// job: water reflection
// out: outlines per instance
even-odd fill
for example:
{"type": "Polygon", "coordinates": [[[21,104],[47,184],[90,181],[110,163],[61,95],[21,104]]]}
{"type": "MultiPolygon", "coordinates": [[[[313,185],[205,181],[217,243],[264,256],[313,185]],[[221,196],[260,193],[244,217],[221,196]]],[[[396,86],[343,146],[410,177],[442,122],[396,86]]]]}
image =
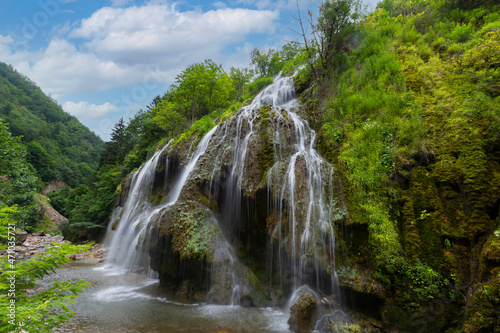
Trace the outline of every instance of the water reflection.
{"type": "Polygon", "coordinates": [[[81,294],[78,302],[72,306],[77,314],[63,327],[54,332],[101,332],[105,333],[118,332],[185,333],[232,332],[236,333],[255,332],[269,333],[274,332],[289,332],[287,322],[287,314],[275,308],[245,308],[238,306],[199,304],[189,303],[160,287],[157,281],[149,279],[144,276],[117,271],[110,267],[97,266],[92,259],[80,259],[59,270],[51,279],[74,281],[84,279],[91,282],[91,287],[81,294]]]}

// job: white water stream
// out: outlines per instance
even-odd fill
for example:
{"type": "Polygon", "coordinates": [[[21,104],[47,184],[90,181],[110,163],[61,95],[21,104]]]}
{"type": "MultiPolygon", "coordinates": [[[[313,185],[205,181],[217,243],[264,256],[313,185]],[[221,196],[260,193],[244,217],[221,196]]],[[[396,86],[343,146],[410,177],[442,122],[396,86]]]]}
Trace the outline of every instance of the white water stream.
{"type": "MultiPolygon", "coordinates": [[[[217,129],[217,125],[205,135],[192,155],[189,161],[182,171],[176,182],[170,191],[165,202],[157,206],[153,206],[149,201],[148,194],[152,184],[158,159],[162,152],[169,147],[170,143],[160,150],[135,173],[132,178],[131,188],[126,201],[122,208],[115,211],[112,217],[112,225],[116,222],[118,227],[109,244],[108,264],[120,267],[128,271],[131,271],[140,266],[149,265],[149,260],[143,261],[148,258],[140,249],[139,240],[148,241],[148,228],[153,218],[163,210],[176,203],[183,187],[195,167],[198,160],[205,152],[213,134],[217,129]]],[[[149,275],[155,277],[154,272],[150,272],[149,275]]]]}
{"type": "MultiPolygon", "coordinates": [[[[272,268],[281,272],[283,279],[291,273],[293,291],[305,283],[311,283],[310,275],[316,273],[316,281],[311,282],[320,285],[318,272],[320,268],[318,252],[332,264],[329,272],[333,291],[337,291],[334,250],[335,242],[332,217],[334,207],[331,188],[332,184],[333,167],[323,160],[315,149],[316,132],[297,113],[300,108],[300,103],[295,96],[293,81],[290,77],[279,77],[256,97],[251,104],[243,108],[229,121],[215,127],[205,134],[181,171],[163,203],[154,206],[148,197],[160,157],[170,144],[160,150],[132,176],[129,193],[123,206],[114,212],[108,231],[112,234],[107,245],[109,252],[105,268],[114,268],[108,271],[128,275],[124,271],[133,271],[140,267],[149,268],[149,255],[140,249],[150,240],[150,223],[160,214],[177,202],[184,186],[208,148],[215,145],[221,147],[212,158],[216,159],[223,154],[224,142],[227,138],[231,121],[236,121],[236,133],[233,140],[231,165],[228,172],[229,188],[235,190],[227,195],[235,205],[232,209],[239,211],[242,182],[244,178],[250,139],[257,133],[253,130],[258,126],[260,107],[272,105],[270,112],[274,120],[271,125],[273,129],[274,164],[267,173],[269,203],[278,208],[274,213],[278,223],[272,237],[279,239],[280,246],[277,255],[280,261],[278,267],[272,268]],[[281,143],[288,140],[283,134],[293,130],[292,151],[285,152],[281,143]],[[283,221],[287,221],[289,231],[286,235],[282,232],[283,221]],[[286,262],[282,262],[281,250],[288,249],[286,262]]],[[[98,302],[106,302],[110,298],[114,303],[128,300],[149,299],[140,292],[144,286],[135,287],[127,284],[95,292],[98,302]]],[[[240,285],[241,279],[235,271],[239,259],[227,240],[218,251],[229,259],[233,268],[231,301],[233,305],[239,304],[240,285]]],[[[209,186],[212,189],[217,168],[222,167],[215,162],[209,186]]],[[[278,329],[260,327],[260,331],[287,331],[281,323],[278,329]]],[[[150,270],[149,277],[158,277],[150,270]]]]}

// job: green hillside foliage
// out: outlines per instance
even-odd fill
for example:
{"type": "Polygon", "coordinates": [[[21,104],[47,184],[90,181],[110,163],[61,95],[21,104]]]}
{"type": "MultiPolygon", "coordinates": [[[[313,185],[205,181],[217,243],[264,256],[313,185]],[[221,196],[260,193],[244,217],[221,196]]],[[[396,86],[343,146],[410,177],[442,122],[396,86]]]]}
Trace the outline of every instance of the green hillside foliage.
{"type": "Polygon", "coordinates": [[[11,135],[6,124],[0,122],[0,208],[17,206],[14,216],[15,220],[19,222],[18,228],[29,230],[33,230],[38,218],[38,207],[34,199],[37,180],[32,166],[26,160],[26,151],[19,138],[11,135]]]}
{"type": "MultiPolygon", "coordinates": [[[[320,146],[322,153],[339,166],[343,177],[351,224],[366,227],[370,251],[358,250],[365,255],[345,259],[344,265],[367,267],[395,293],[395,307],[388,310],[400,329],[411,330],[410,317],[399,312],[398,307],[409,313],[437,297],[465,295],[471,286],[480,283],[486,288],[474,296],[473,309],[466,312],[465,332],[490,331],[498,328],[497,315],[486,309],[500,306],[497,298],[488,296],[499,292],[497,259],[483,257],[493,251],[494,246],[483,247],[485,240],[495,236],[494,232],[499,226],[500,174],[500,5],[494,1],[411,1],[385,0],[344,39],[344,44],[355,46],[336,57],[330,68],[332,72],[325,87],[320,84],[316,89],[321,120],[313,119],[320,127],[320,146]]],[[[444,314],[429,331],[439,331],[447,320],[444,314]]],[[[347,238],[343,243],[346,248],[355,244],[355,240],[347,238]]]]}
{"type": "Polygon", "coordinates": [[[288,43],[279,51],[270,50],[264,51],[254,50],[252,54],[257,55],[267,54],[272,56],[259,58],[259,65],[267,68],[265,73],[258,68],[231,68],[227,74],[222,67],[209,60],[188,66],[176,77],[175,82],[163,96],[157,96],[145,110],[140,110],[126,123],[122,118],[113,129],[111,138],[101,155],[99,165],[95,174],[95,182],[89,186],[81,185],[73,189],[67,187],[49,194],[52,206],[70,219],[61,225],[64,236],[73,240],[98,238],[103,235],[116,201],[122,180],[154,154],[157,149],[174,139],[173,145],[185,138],[195,137],[199,139],[217,123],[231,116],[241,108],[243,102],[250,100],[264,88],[273,82],[272,76],[284,68],[289,70],[300,63],[294,57],[302,51],[295,43],[288,43]]]}
{"type": "Polygon", "coordinates": [[[0,330],[4,332],[52,332],[53,328],[62,326],[69,319],[75,316],[75,312],[67,307],[76,302],[79,293],[91,284],[82,280],[74,281],[58,281],[51,278],[52,282],[46,287],[42,289],[38,283],[42,279],[48,280],[49,275],[69,261],[69,255],[89,250],[91,244],[77,246],[69,244],[54,244],[46,249],[43,254],[37,254],[28,260],[17,260],[12,256],[16,242],[15,234],[19,231],[15,228],[20,227],[18,218],[19,211],[15,206],[10,207],[0,207],[0,249],[6,249],[9,254],[0,256],[0,305],[0,316],[5,319],[0,320],[0,330]],[[38,289],[35,294],[34,289],[38,289]]]}
{"type": "Polygon", "coordinates": [[[0,63],[0,119],[9,124],[9,128],[13,136],[21,137],[21,142],[26,148],[28,162],[32,164],[38,176],[45,184],[55,180],[61,180],[72,186],[76,186],[82,183],[88,183],[90,177],[98,164],[100,153],[103,148],[103,142],[76,119],[62,110],[53,100],[42,92],[34,83],[5,64],[0,63]]]}

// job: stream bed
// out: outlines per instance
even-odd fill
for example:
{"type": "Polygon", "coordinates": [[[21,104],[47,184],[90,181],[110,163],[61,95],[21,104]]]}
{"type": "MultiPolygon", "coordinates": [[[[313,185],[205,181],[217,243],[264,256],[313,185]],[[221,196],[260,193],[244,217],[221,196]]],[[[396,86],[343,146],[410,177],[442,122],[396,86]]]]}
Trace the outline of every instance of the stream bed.
{"type": "Polygon", "coordinates": [[[237,333],[250,332],[289,332],[287,323],[288,313],[275,308],[245,308],[240,306],[200,304],[189,303],[160,287],[157,280],[150,279],[143,275],[132,274],[110,268],[105,264],[98,264],[95,259],[83,258],[70,263],[59,270],[50,279],[64,280],[72,282],[82,279],[91,282],[91,286],[81,293],[77,303],[71,307],[77,314],[63,327],[55,330],[55,332],[104,332],[108,333],[117,332],[130,333],[134,332],[163,333],[173,333],[182,332],[186,333],[203,332],[237,333]]]}

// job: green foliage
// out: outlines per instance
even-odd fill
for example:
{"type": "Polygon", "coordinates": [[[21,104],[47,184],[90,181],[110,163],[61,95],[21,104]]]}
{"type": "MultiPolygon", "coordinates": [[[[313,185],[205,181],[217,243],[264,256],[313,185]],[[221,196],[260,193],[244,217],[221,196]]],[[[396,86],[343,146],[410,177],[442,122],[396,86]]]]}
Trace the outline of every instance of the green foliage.
{"type": "Polygon", "coordinates": [[[203,63],[197,63],[188,67],[176,77],[175,85],[172,92],[174,102],[181,107],[180,112],[193,123],[197,118],[207,114],[226,103],[232,90],[232,83],[230,78],[223,70],[221,66],[217,65],[212,60],[207,60],[203,63]]]}
{"type": "Polygon", "coordinates": [[[494,70],[500,68],[500,30],[498,31],[491,31],[486,33],[483,40],[472,48],[468,50],[460,57],[454,59],[455,65],[459,70],[472,69],[477,71],[482,70],[494,70]]]}
{"type": "MultiPolygon", "coordinates": [[[[500,89],[499,36],[497,26],[499,5],[491,3],[467,11],[456,6],[450,11],[448,2],[386,0],[357,27],[363,38],[344,66],[330,66],[333,76],[329,89],[331,93],[321,106],[322,116],[319,145],[323,153],[342,170],[350,222],[367,226],[370,254],[363,259],[368,266],[377,268],[377,279],[385,284],[395,295],[397,305],[409,313],[436,298],[446,296],[456,298],[467,289],[469,283],[488,283],[499,280],[494,276],[494,246],[487,242],[483,251],[488,257],[480,275],[470,271],[472,262],[479,265],[475,253],[484,245],[480,237],[489,237],[499,224],[495,211],[499,196],[497,181],[500,169],[497,158],[500,129],[499,93],[500,89]]],[[[478,305],[473,309],[484,314],[484,318],[492,318],[487,304],[482,311],[478,305]]],[[[486,328],[487,319],[474,327],[486,328]]]]}
{"type": "Polygon", "coordinates": [[[74,117],[66,113],[49,97],[44,94],[33,82],[15,71],[8,65],[0,63],[0,119],[8,124],[12,135],[21,138],[21,144],[26,147],[28,162],[34,166],[37,174],[43,182],[47,183],[55,179],[64,181],[72,186],[88,182],[89,178],[89,170],[96,169],[99,159],[99,155],[103,148],[103,143],[96,135],[91,132],[74,117]]]}
{"type": "Polygon", "coordinates": [[[262,90],[269,85],[273,83],[273,78],[268,77],[264,77],[255,80],[249,84],[247,88],[247,92],[245,96],[245,99],[253,98],[256,95],[262,90]]]}
{"type": "Polygon", "coordinates": [[[256,48],[252,50],[250,55],[251,59],[251,63],[255,68],[257,73],[259,74],[261,78],[266,77],[272,77],[278,74],[281,68],[281,61],[280,54],[273,49],[263,50],[262,51],[256,48]]]}
{"type": "Polygon", "coordinates": [[[19,209],[15,218],[19,220],[19,228],[32,230],[36,223],[38,207],[34,201],[34,197],[36,186],[36,178],[31,166],[26,161],[26,152],[18,137],[13,137],[5,124],[0,122],[0,202],[8,206],[18,205],[19,209]]]}
{"type": "Polygon", "coordinates": [[[244,95],[246,88],[247,84],[250,82],[253,75],[253,71],[245,68],[241,69],[231,67],[229,76],[232,82],[233,87],[234,91],[234,100],[238,100],[244,95]]]}
{"type": "MultiPolygon", "coordinates": [[[[90,245],[82,246],[76,246],[67,244],[54,244],[41,255],[37,255],[30,259],[16,262],[7,256],[2,256],[0,263],[0,315],[3,319],[0,323],[0,330],[12,332],[32,331],[41,332],[51,332],[53,328],[60,326],[75,314],[68,306],[75,302],[78,295],[84,288],[88,287],[90,283],[80,280],[75,282],[53,281],[50,286],[42,291],[33,293],[33,289],[37,288],[37,282],[52,273],[58,268],[68,262],[68,255],[80,252],[89,249],[90,245]],[[14,312],[16,316],[11,316],[14,312]]],[[[12,218],[16,212],[15,208],[0,209],[0,232],[2,236],[7,235],[8,225],[15,222],[12,218]]],[[[9,246],[16,243],[8,239],[9,246]]]]}
{"type": "Polygon", "coordinates": [[[19,230],[18,225],[17,227],[17,222],[14,218],[15,215],[19,213],[19,208],[15,205],[11,207],[0,207],[0,249],[4,249],[13,244],[9,244],[7,243],[12,242],[16,239],[14,236],[19,230]]]}
{"type": "Polygon", "coordinates": [[[355,29],[357,23],[361,17],[361,1],[357,0],[329,0],[322,1],[318,7],[317,17],[314,16],[313,11],[308,11],[308,21],[312,35],[310,37],[306,31],[305,24],[299,14],[299,19],[302,30],[299,34],[303,40],[306,52],[308,56],[311,70],[315,79],[319,83],[328,76],[333,65],[337,63],[342,59],[341,54],[346,51],[349,52],[349,48],[345,45],[349,34],[355,29]]]}
{"type": "Polygon", "coordinates": [[[180,114],[176,110],[177,106],[174,102],[163,100],[152,110],[154,115],[152,121],[158,124],[158,126],[168,133],[173,133],[177,130],[185,127],[186,119],[180,114]]]}
{"type": "Polygon", "coordinates": [[[299,42],[288,42],[281,47],[283,48],[279,51],[273,50],[275,49],[260,50],[256,48],[252,50],[250,55],[251,59],[251,63],[255,68],[256,73],[259,74],[259,78],[274,77],[281,71],[288,73],[304,63],[307,58],[307,54],[300,46],[299,42]]]}

